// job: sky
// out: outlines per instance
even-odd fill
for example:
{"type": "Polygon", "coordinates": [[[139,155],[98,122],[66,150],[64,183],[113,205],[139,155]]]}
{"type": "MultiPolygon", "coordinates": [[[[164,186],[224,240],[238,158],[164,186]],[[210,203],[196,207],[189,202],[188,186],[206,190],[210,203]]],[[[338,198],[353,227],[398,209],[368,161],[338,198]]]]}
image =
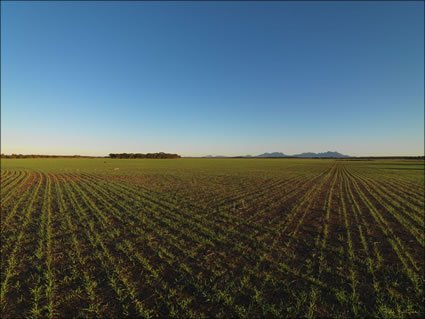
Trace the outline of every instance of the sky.
{"type": "Polygon", "coordinates": [[[424,2],[418,2],[212,2],[50,2],[7,2],[1,1],[1,153],[102,155],[124,152],[143,153],[163,151],[187,156],[260,154],[266,152],[296,153],[334,151],[354,156],[424,155],[424,2]]]}

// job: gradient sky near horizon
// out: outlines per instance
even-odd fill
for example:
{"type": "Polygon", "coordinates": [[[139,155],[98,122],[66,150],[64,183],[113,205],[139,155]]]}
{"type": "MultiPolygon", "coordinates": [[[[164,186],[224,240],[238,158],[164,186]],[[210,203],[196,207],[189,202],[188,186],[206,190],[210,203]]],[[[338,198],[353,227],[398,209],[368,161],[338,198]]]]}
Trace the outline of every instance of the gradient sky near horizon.
{"type": "Polygon", "coordinates": [[[187,156],[257,154],[276,151],[287,153],[337,151],[350,155],[424,155],[424,2],[231,2],[158,2],[2,2],[1,7],[1,153],[105,155],[112,152],[171,152],[187,156]]]}

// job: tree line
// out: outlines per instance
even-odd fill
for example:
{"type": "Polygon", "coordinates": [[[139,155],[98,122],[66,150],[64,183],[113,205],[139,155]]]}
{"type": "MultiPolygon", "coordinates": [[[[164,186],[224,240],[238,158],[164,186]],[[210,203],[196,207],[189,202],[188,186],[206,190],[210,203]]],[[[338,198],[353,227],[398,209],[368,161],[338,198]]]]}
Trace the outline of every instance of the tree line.
{"type": "Polygon", "coordinates": [[[173,154],[169,153],[160,152],[158,153],[149,153],[145,154],[139,153],[113,153],[109,154],[110,159],[111,158],[136,158],[155,159],[164,159],[181,158],[181,156],[177,154],[173,154]]]}
{"type": "Polygon", "coordinates": [[[25,155],[21,154],[14,154],[8,155],[1,153],[0,158],[5,159],[15,159],[38,158],[137,158],[158,159],[181,158],[181,156],[177,154],[173,154],[169,153],[160,152],[158,153],[149,153],[145,154],[139,153],[112,153],[107,156],[92,156],[70,155],[49,155],[29,154],[25,155]]]}

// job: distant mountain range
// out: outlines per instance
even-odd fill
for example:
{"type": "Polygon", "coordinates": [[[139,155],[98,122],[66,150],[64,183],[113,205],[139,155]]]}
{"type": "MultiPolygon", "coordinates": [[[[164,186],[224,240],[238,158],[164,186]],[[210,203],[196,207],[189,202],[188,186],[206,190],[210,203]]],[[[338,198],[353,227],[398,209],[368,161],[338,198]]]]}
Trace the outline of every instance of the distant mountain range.
{"type": "MultiPolygon", "coordinates": [[[[308,152],[299,154],[292,155],[288,155],[281,152],[264,153],[259,155],[253,156],[249,155],[241,156],[232,156],[235,157],[247,157],[268,158],[283,158],[287,157],[304,158],[349,158],[350,156],[342,154],[338,152],[334,152],[328,151],[327,152],[319,153],[308,152]]],[[[207,155],[206,158],[225,158],[229,156],[224,156],[218,155],[220,156],[207,155]]]]}
{"type": "Polygon", "coordinates": [[[257,157],[261,157],[265,158],[272,157],[289,157],[289,155],[285,155],[284,153],[280,152],[274,152],[270,153],[265,153],[255,156],[257,157]]]}

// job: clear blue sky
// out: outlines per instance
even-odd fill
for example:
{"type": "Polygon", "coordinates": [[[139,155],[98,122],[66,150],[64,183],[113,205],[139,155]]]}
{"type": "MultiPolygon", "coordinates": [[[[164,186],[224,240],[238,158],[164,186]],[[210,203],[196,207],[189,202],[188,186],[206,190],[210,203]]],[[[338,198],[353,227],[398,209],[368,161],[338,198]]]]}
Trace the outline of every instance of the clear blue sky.
{"type": "Polygon", "coordinates": [[[1,151],[6,154],[21,153],[106,155],[111,152],[173,152],[188,156],[213,154],[236,155],[280,151],[288,154],[334,150],[351,155],[424,155],[424,2],[300,2],[235,2],[231,3],[159,2],[35,2],[1,2],[1,151]]]}

